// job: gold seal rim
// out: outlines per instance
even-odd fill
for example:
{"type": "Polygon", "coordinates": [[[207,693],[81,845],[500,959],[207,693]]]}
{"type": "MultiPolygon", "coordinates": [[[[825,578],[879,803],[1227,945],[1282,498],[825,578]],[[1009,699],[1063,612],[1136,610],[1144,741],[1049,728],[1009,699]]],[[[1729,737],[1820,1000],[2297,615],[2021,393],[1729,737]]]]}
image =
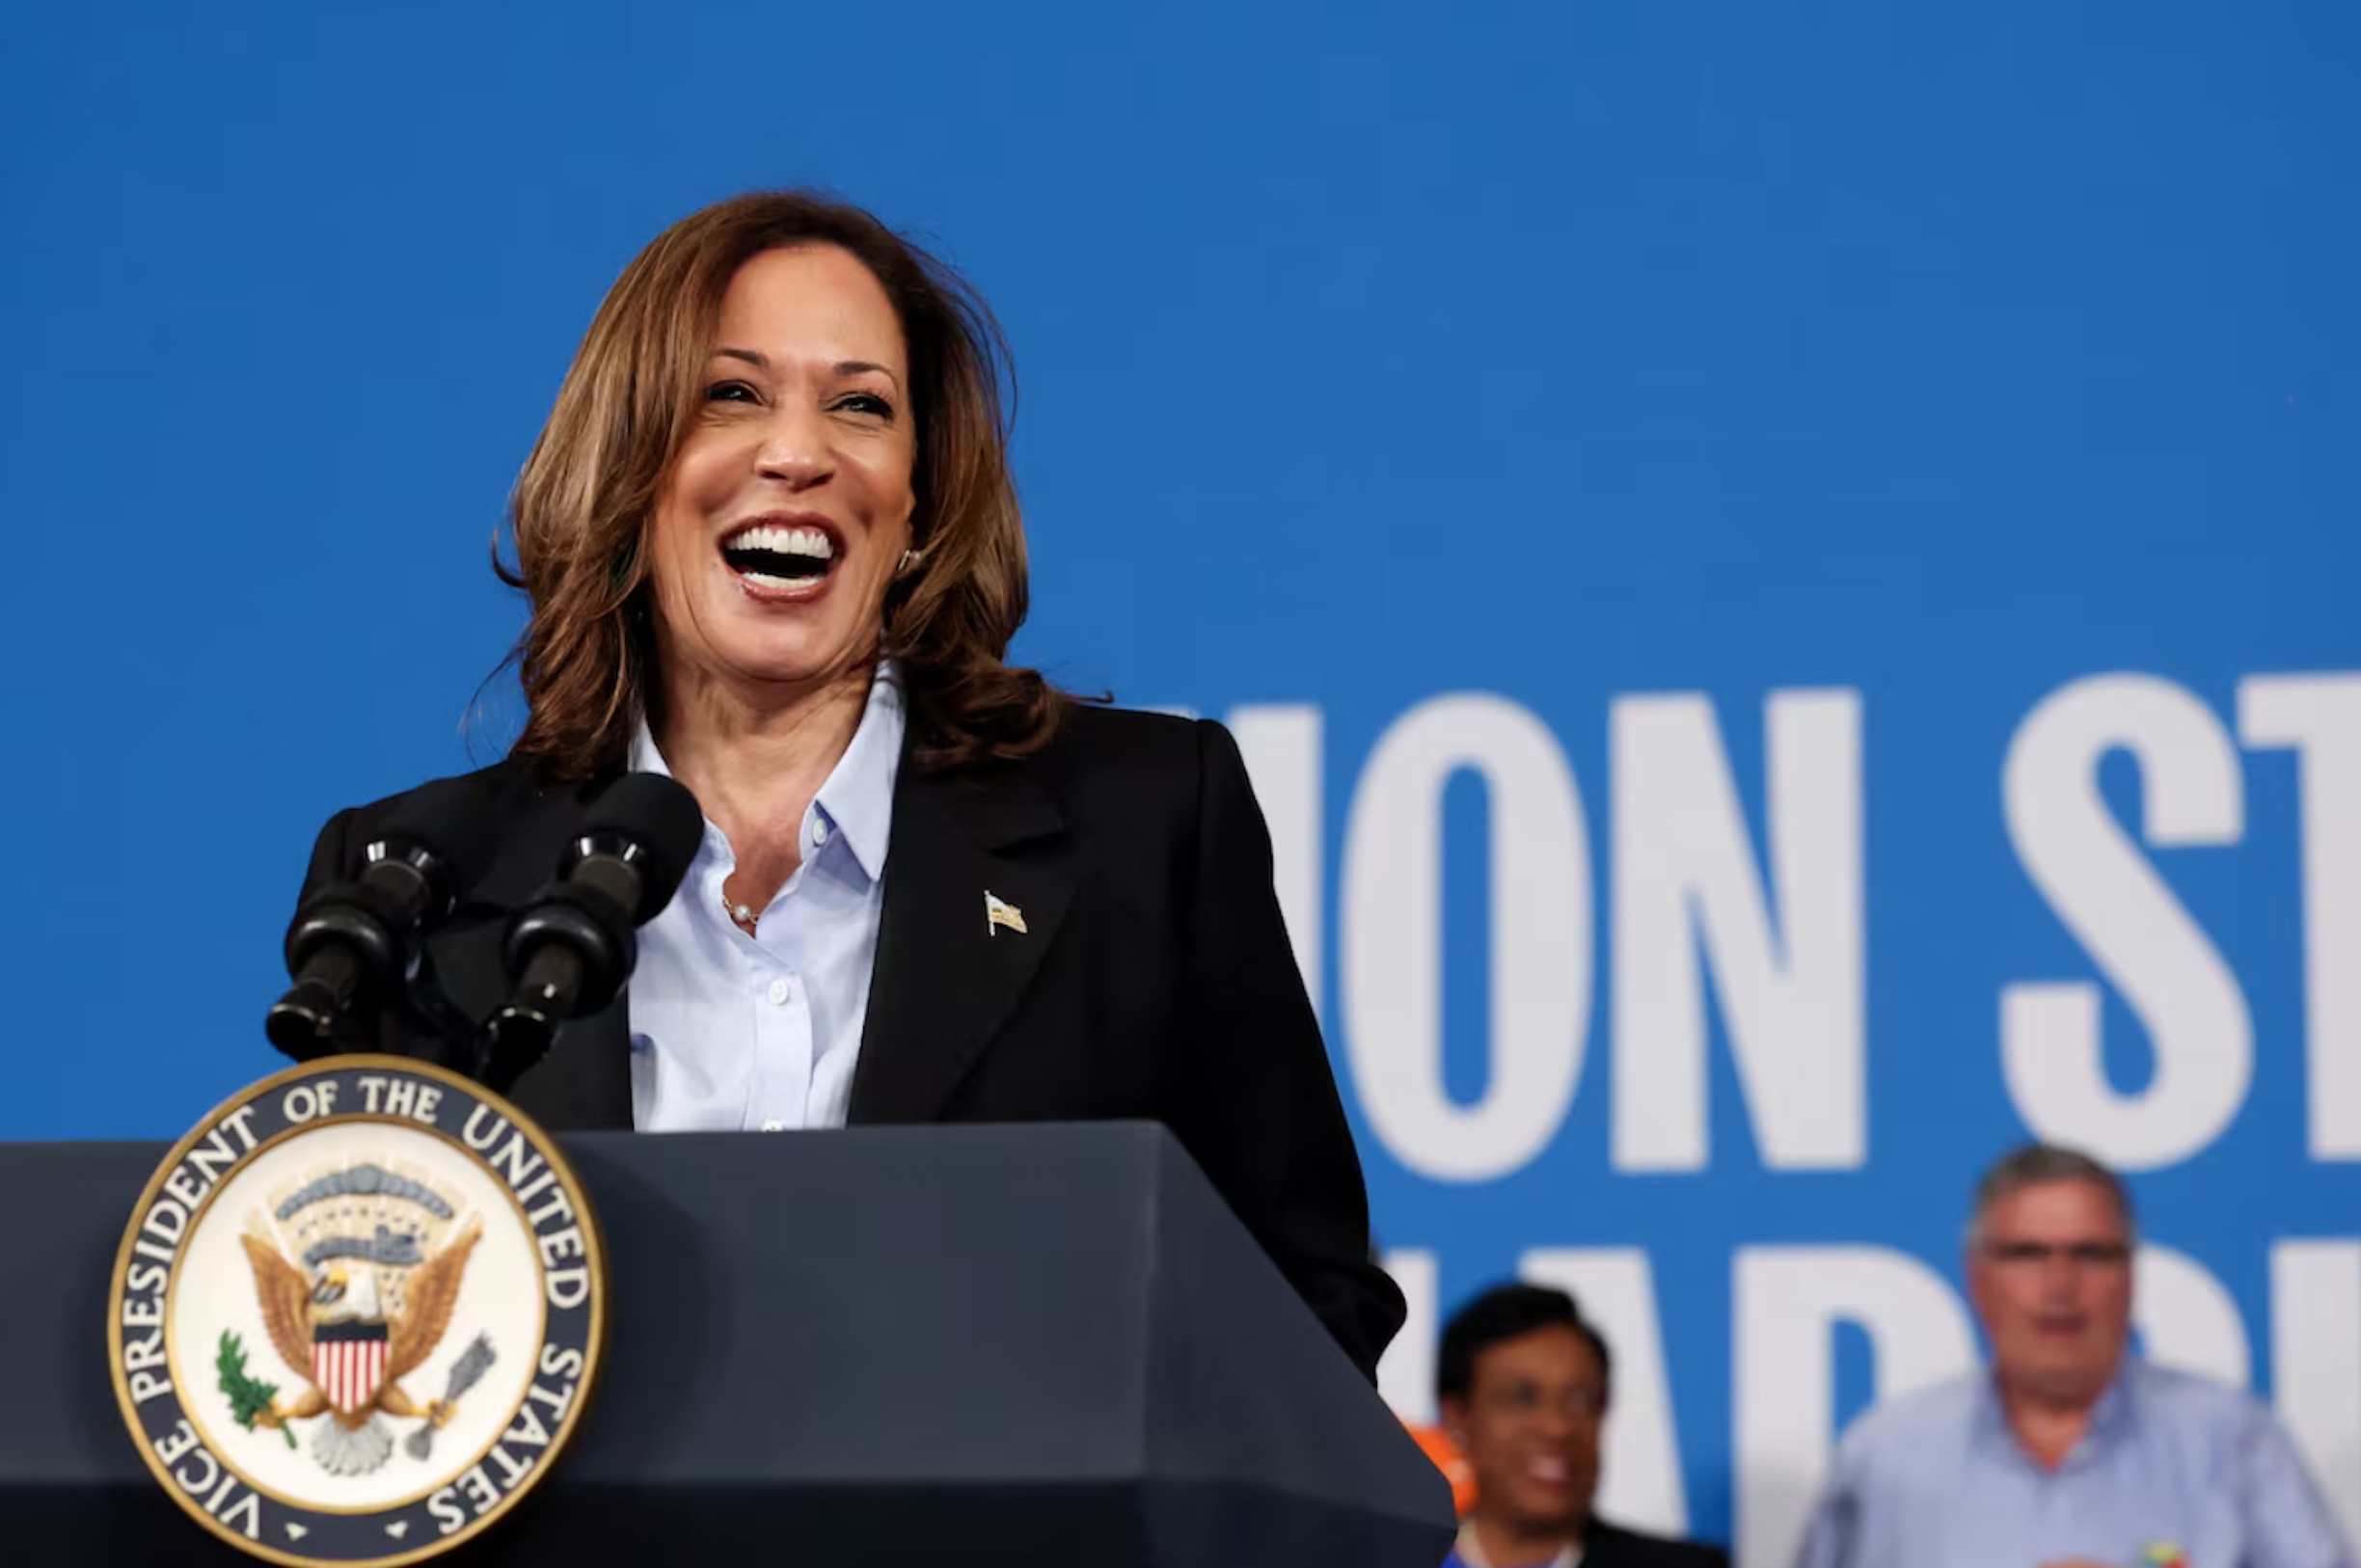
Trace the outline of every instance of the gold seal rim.
{"type": "MultiPolygon", "coordinates": [[[[571,1163],[549,1131],[505,1097],[439,1064],[380,1053],[352,1053],[294,1065],[245,1086],[213,1106],[163,1157],[134,1203],[113,1266],[107,1302],[109,1374],[131,1445],[166,1495],[209,1532],[245,1554],[290,1568],[400,1568],[445,1554],[481,1534],[548,1478],[589,1413],[605,1360],[608,1281],[604,1231],[571,1163]],[[244,1536],[211,1515],[174,1476],[149,1442],[122,1366],[125,1284],[142,1222],[169,1177],[200,1141],[235,1109],[307,1078],[371,1068],[422,1076],[486,1103],[526,1135],[554,1170],[584,1231],[584,1262],[592,1281],[583,1373],[577,1378],[574,1416],[553,1438],[539,1464],[486,1511],[432,1542],[381,1556],[325,1557],[307,1555],[244,1536]]],[[[253,1483],[217,1454],[213,1460],[261,1498],[294,1511],[338,1512],[287,1501],[253,1483]]],[[[311,1126],[384,1119],[364,1111],[321,1117],[311,1126]]],[[[285,1141],[284,1136],[257,1146],[239,1164],[285,1141]]],[[[186,1411],[176,1366],[174,1399],[186,1411]]],[[[174,1264],[176,1284],[186,1242],[174,1264]]],[[[170,1333],[169,1311],[158,1331],[170,1333]]],[[[439,1130],[412,1122],[435,1137],[439,1130]]],[[[412,1505],[413,1500],[376,1512],[412,1505]]]]}

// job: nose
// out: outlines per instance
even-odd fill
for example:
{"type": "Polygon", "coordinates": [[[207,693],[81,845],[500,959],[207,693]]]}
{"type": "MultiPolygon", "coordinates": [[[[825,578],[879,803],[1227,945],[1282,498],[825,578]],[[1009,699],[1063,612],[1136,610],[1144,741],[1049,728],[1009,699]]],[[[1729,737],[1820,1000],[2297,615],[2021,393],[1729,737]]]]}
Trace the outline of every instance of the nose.
{"type": "Polygon", "coordinates": [[[764,425],[754,459],[763,477],[784,482],[796,491],[807,489],[831,475],[835,465],[828,437],[828,424],[818,409],[782,405],[764,425]]]}
{"type": "Polygon", "coordinates": [[[2083,1284],[2082,1270],[2075,1260],[2062,1254],[2052,1256],[2043,1263],[2039,1285],[2040,1295],[2045,1305],[2054,1309],[2070,1308],[2079,1297],[2083,1284]]]}

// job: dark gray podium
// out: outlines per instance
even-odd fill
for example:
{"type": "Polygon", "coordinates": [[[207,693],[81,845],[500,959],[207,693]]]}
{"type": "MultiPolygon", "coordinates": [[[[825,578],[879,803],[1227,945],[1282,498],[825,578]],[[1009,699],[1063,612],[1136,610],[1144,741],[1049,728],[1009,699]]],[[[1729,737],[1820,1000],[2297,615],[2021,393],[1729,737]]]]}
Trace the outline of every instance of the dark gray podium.
{"type": "MultiPolygon", "coordinates": [[[[607,1364],[585,1424],[555,1473],[502,1525],[444,1561],[510,1564],[969,1565],[1435,1568],[1452,1540],[1449,1488],[1169,1137],[1154,1125],[862,1129],[789,1135],[583,1135],[563,1139],[594,1201],[608,1242],[612,1313],[607,1364]]],[[[0,1558],[30,1563],[242,1563],[181,1513],[149,1477],[121,1419],[107,1372],[103,1315],[112,1260],[129,1212],[163,1145],[0,1145],[0,1558]]]]}

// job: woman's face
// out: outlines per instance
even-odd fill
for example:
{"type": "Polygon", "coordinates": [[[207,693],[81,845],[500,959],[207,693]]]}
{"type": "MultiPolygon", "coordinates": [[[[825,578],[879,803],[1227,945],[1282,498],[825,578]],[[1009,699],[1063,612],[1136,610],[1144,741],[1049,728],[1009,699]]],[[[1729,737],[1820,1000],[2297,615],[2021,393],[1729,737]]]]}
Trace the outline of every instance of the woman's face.
{"type": "Polygon", "coordinates": [[[667,677],[802,686],[829,681],[874,658],[886,588],[911,535],[915,429],[903,332],[882,286],[860,260],[831,245],[767,251],[743,265],[726,290],[715,341],[699,381],[699,405],[660,491],[652,532],[652,563],[660,646],[667,677]]]}

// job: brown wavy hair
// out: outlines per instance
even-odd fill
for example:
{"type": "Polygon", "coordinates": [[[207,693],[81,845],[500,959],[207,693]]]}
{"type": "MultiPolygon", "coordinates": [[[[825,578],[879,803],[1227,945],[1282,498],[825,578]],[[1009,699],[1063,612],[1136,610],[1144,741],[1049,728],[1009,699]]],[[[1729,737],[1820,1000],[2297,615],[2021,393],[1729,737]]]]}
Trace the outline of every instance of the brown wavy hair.
{"type": "Polygon", "coordinates": [[[828,244],[848,251],[877,277],[895,309],[908,346],[916,438],[912,544],[924,554],[887,588],[881,653],[901,662],[917,760],[936,766],[1030,753],[1053,737],[1069,700],[1034,670],[1008,665],[1005,651],[1027,612],[1027,563],[1021,518],[1007,460],[1008,421],[1001,389],[1015,387],[1006,342],[987,305],[954,270],[862,209],[807,191],[749,194],[701,209],[667,228],[629,263],[597,311],[511,497],[506,531],[515,548],[512,568],[494,546],[495,571],[529,596],[531,617],[512,653],[529,711],[512,753],[553,778],[585,779],[620,770],[652,693],[656,658],[647,539],[661,487],[692,419],[724,292],[745,262],[771,249],[828,244]]]}

